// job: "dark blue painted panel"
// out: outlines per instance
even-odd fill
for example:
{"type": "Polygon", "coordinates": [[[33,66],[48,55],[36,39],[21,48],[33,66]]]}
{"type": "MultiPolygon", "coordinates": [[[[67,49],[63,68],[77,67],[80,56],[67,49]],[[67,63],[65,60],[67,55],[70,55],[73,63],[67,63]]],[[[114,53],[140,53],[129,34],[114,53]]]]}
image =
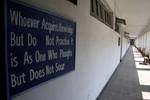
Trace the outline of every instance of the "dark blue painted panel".
{"type": "Polygon", "coordinates": [[[49,80],[58,76],[60,76],[75,69],[75,43],[76,29],[76,25],[73,21],[67,20],[49,13],[44,12],[15,2],[9,1],[7,3],[7,29],[6,38],[7,44],[6,42],[7,56],[8,80],[9,86],[10,96],[13,96],[23,91],[41,83],[49,80]]]}

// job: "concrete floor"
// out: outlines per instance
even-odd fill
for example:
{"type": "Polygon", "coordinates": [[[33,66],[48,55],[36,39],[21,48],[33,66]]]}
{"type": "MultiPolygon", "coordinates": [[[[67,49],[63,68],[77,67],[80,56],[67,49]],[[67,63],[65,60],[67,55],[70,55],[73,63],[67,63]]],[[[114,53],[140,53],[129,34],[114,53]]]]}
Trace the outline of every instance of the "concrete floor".
{"type": "Polygon", "coordinates": [[[114,73],[112,77],[106,86],[97,99],[98,100],[144,100],[142,99],[141,88],[139,82],[139,80],[136,68],[133,54],[132,47],[130,47],[126,54],[122,60],[122,61],[119,65],[115,72],[114,73]]]}

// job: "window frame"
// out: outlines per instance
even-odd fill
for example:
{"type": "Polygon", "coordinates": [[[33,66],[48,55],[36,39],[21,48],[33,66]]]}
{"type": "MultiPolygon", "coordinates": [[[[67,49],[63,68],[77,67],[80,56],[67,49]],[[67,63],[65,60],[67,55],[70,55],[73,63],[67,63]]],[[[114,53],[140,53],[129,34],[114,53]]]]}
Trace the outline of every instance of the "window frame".
{"type": "Polygon", "coordinates": [[[91,16],[92,16],[104,23],[106,25],[113,29],[113,12],[108,9],[107,8],[100,0],[91,0],[91,7],[89,8],[91,8],[90,12],[91,16]]]}

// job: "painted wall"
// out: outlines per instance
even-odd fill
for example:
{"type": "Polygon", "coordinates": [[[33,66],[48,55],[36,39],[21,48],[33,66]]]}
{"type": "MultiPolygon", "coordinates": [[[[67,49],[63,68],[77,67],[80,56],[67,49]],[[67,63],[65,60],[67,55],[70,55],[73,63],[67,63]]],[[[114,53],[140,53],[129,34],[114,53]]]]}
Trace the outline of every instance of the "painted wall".
{"type": "Polygon", "coordinates": [[[122,52],[122,56],[123,58],[129,46],[129,41],[125,38],[123,37],[122,52]]]}
{"type": "Polygon", "coordinates": [[[126,52],[129,47],[129,40],[124,37],[125,29],[125,25],[121,24],[119,24],[119,28],[120,26],[119,31],[121,39],[121,43],[120,52],[120,58],[121,60],[124,56],[126,52]]]}
{"type": "Polygon", "coordinates": [[[90,0],[78,0],[78,5],[76,6],[66,0],[43,0],[45,1],[37,0],[19,0],[25,2],[27,2],[26,3],[48,11],[52,12],[56,14],[72,20],[76,22],[77,23],[76,38],[76,66],[75,71],[71,72],[70,73],[55,79],[51,80],[26,91],[18,96],[14,97],[13,100],[95,100],[96,98],[102,90],[119,63],[120,59],[120,46],[118,46],[118,37],[120,37],[120,35],[90,15],[90,0]]]}

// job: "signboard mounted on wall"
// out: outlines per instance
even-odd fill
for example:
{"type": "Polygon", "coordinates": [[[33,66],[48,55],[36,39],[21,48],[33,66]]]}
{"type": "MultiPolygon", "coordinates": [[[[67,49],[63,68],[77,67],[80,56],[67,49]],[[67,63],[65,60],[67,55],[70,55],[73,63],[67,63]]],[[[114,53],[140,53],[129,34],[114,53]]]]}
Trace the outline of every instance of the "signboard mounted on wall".
{"type": "Polygon", "coordinates": [[[72,21],[53,15],[54,14],[44,12],[40,10],[23,5],[17,2],[7,0],[7,9],[5,17],[6,16],[7,16],[6,23],[6,30],[5,37],[6,41],[5,45],[6,53],[6,70],[8,79],[7,79],[9,95],[11,97],[23,91],[41,83],[62,75],[73,70],[75,70],[75,57],[76,27],[76,23],[72,21]]]}

